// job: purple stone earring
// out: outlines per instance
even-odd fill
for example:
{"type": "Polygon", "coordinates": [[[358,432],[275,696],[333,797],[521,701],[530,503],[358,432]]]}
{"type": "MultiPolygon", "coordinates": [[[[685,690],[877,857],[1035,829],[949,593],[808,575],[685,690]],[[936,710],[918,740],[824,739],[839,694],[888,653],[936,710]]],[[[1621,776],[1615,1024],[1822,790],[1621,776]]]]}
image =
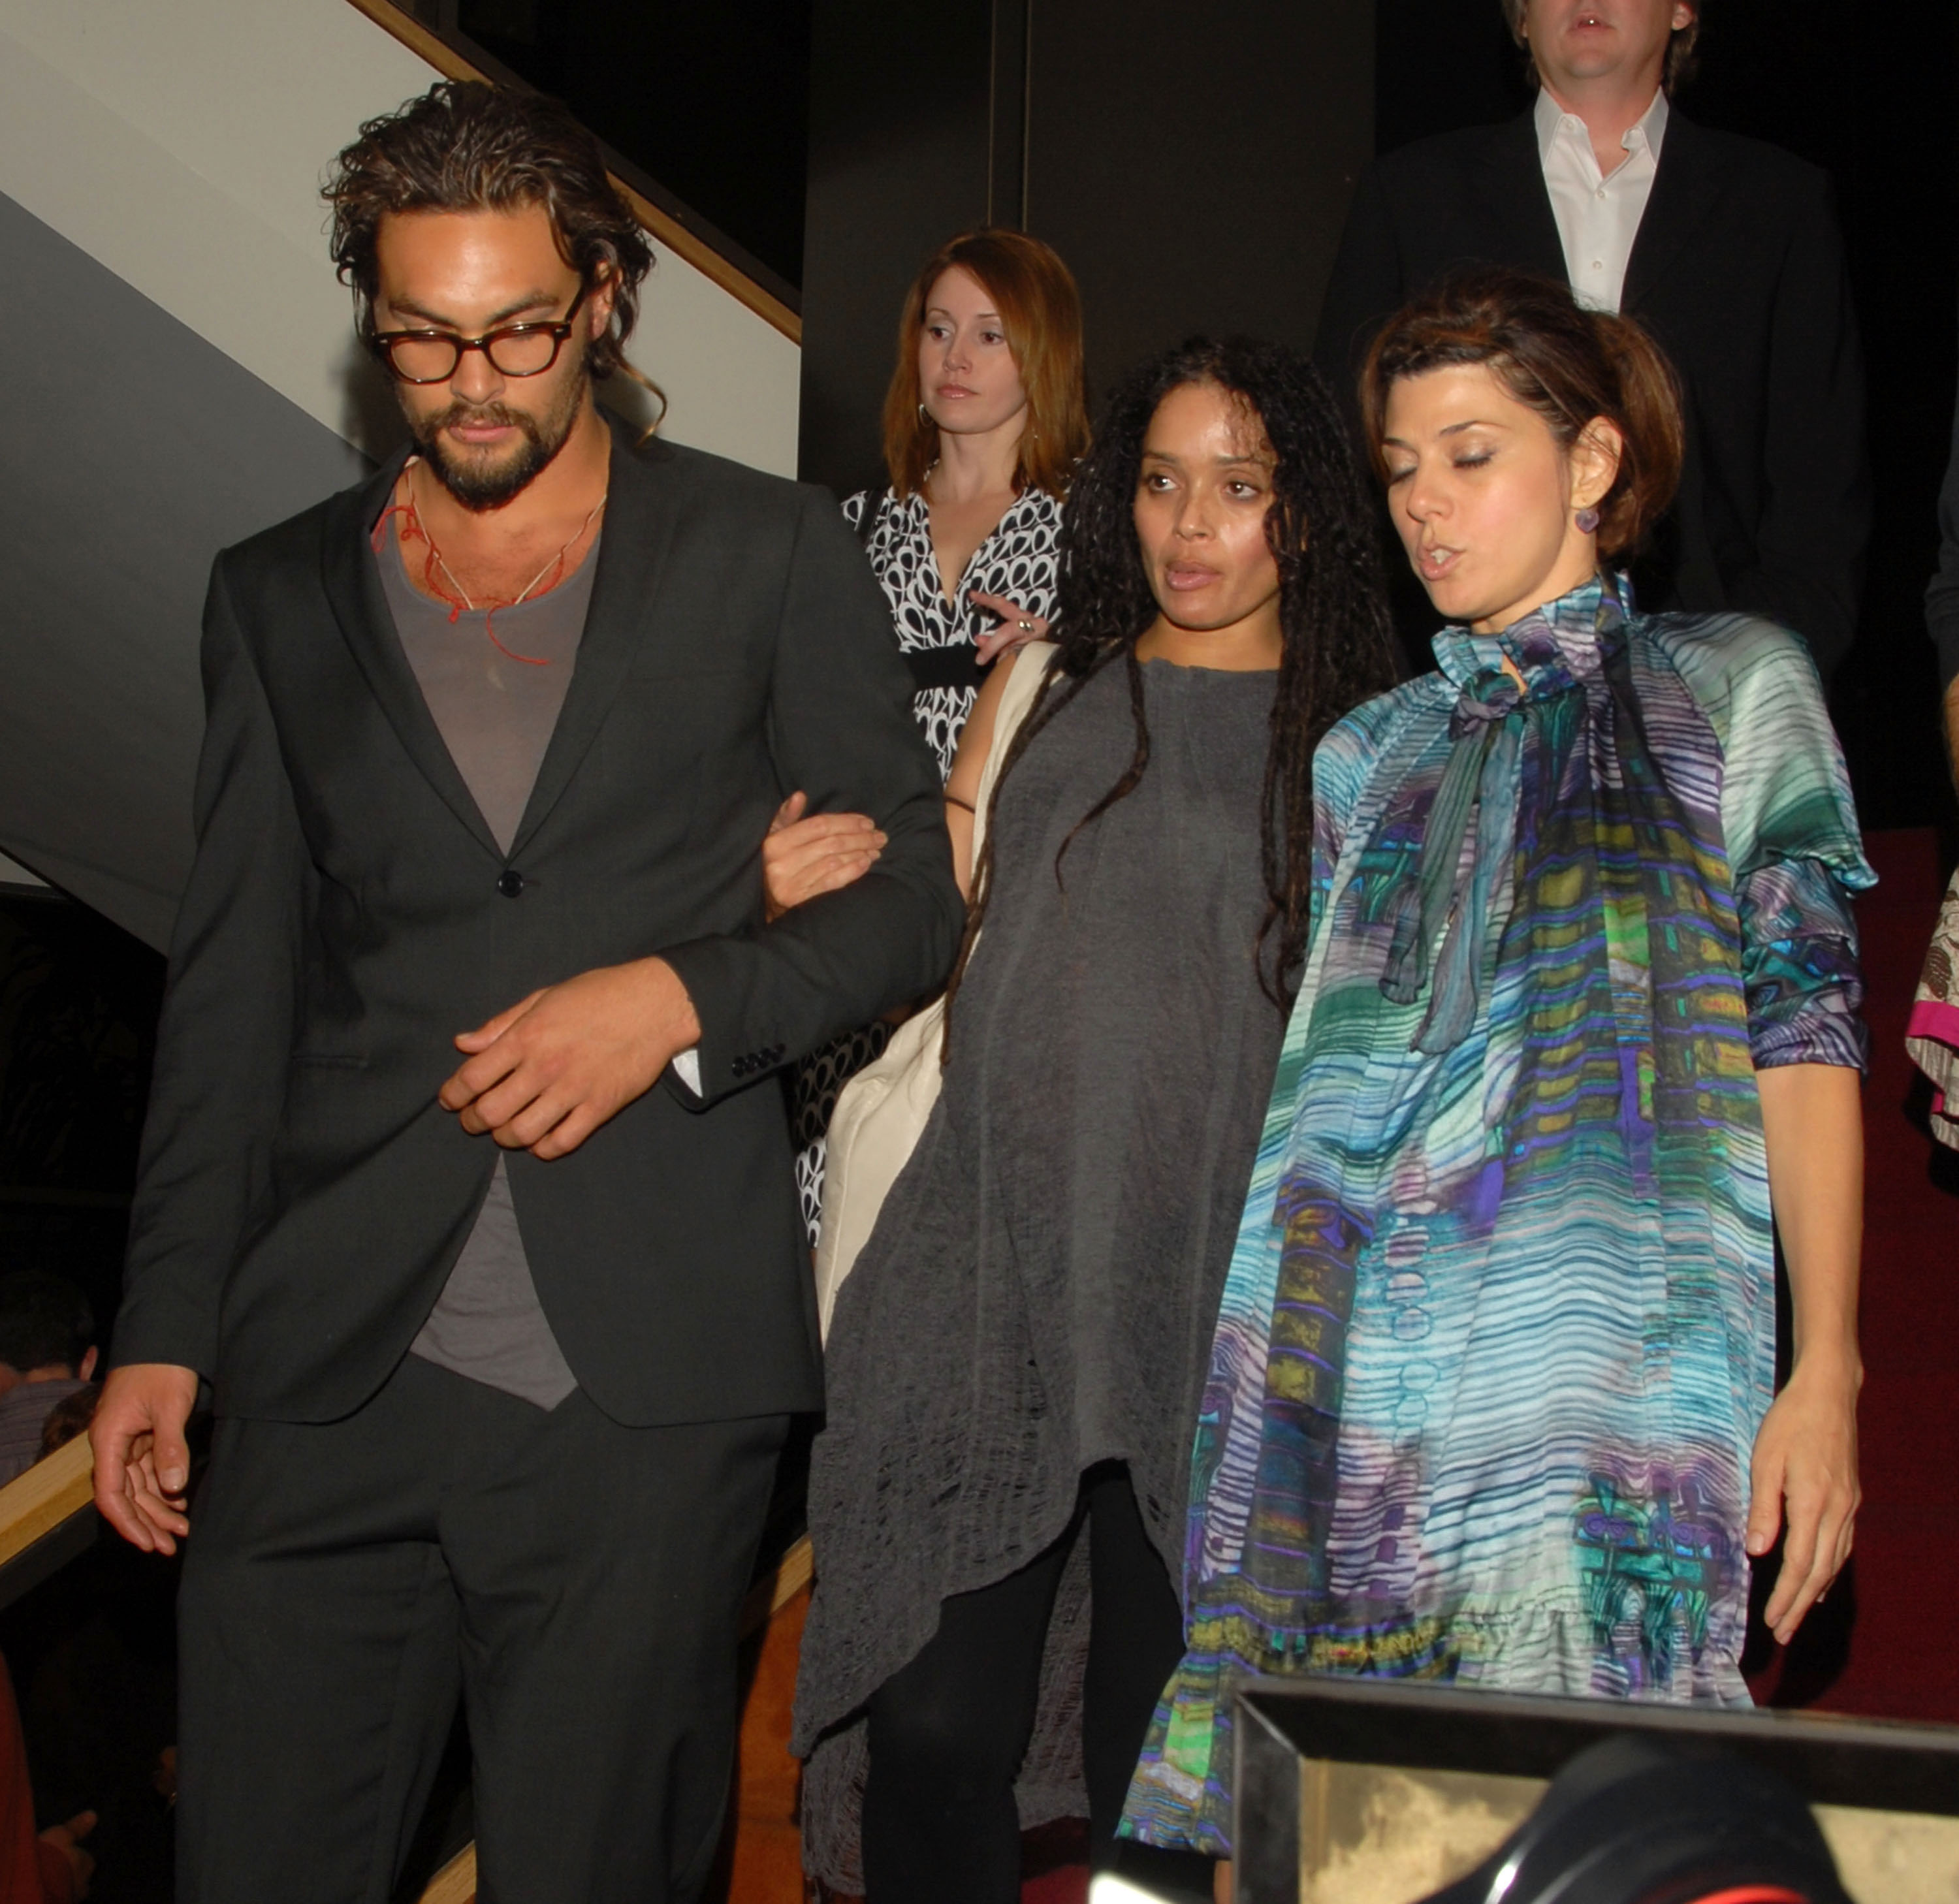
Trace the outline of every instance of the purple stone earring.
{"type": "Polygon", "coordinates": [[[1577,511],[1575,519],[1576,525],[1581,533],[1589,535],[1595,533],[1599,526],[1601,519],[1599,510],[1595,507],[1586,506],[1577,511]]]}

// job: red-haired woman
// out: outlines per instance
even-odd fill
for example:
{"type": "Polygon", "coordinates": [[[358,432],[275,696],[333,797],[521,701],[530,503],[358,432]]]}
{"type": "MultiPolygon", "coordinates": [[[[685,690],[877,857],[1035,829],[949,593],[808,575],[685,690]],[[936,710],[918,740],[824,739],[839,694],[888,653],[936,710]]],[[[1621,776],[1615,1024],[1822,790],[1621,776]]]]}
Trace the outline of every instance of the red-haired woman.
{"type": "Polygon", "coordinates": [[[1615,568],[1669,501],[1681,462],[1681,414],[1670,368],[1637,325],[1576,306],[1566,287],[1516,273],[1462,278],[1390,321],[1364,374],[1363,412],[1407,556],[1449,624],[1434,641],[1438,669],[1367,704],[1332,728],[1316,754],[1313,935],[1220,1315],[1195,1449],[1185,1582],[1188,1644],[1130,1796],[1128,1829],[1151,1842],[1227,1851],[1230,1688],[1243,1674],[1295,1671],[1437,1680],[1515,1691],[1741,1704],[1751,1563],[1785,1542],[1767,1621],[1784,1642],[1848,1557],[1856,1509],[1862,1027],[1852,893],[1871,883],[1839,750],[1802,640],[1749,616],[1640,615],[1615,568]],[[1780,1230],[1793,1300],[1793,1367],[1776,1395],[1773,1231],[1780,1230]]]}
{"type": "MultiPolygon", "coordinates": [[[[885,400],[883,435],[889,486],[850,496],[843,512],[862,542],[890,605],[899,645],[914,675],[915,712],[947,776],[987,665],[1002,652],[1046,636],[1054,605],[1062,506],[1070,474],[1087,443],[1079,299],[1068,268],[1049,247],[1017,231],[986,229],[955,236],[928,259],[911,285],[900,317],[896,365],[885,400]]],[[[769,846],[771,887],[798,903],[852,881],[875,859],[882,841],[858,814],[803,815],[799,793],[785,804],[769,846]]],[[[842,1084],[884,1048],[884,1027],[873,1027],[840,1039],[804,1063],[795,1088],[799,1191],[814,1241],[820,1212],[824,1135],[842,1084]]],[[[971,815],[949,794],[947,818],[957,840],[970,847],[971,815]]]]}

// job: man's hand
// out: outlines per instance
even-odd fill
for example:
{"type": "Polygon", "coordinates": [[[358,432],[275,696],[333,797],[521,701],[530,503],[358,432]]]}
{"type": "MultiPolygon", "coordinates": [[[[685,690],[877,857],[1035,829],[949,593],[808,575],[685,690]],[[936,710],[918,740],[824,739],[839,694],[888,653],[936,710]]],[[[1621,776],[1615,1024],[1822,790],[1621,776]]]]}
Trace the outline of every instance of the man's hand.
{"type": "Polygon", "coordinates": [[[671,966],[657,957],[591,971],[537,992],[454,1042],[469,1058],[442,1087],[439,1100],[472,1135],[487,1132],[505,1149],[526,1149],[542,1160],[564,1156],[654,1084],[675,1055],[699,1042],[700,1026],[685,988],[671,966]]]}
{"type": "Polygon", "coordinates": [[[39,1834],[40,1842],[58,1852],[66,1863],[71,1875],[72,1904],[81,1904],[87,1897],[96,1862],[91,1854],[81,1848],[81,1842],[91,1833],[98,1822],[97,1813],[86,1810],[61,1825],[52,1826],[39,1834]]]}
{"type": "Polygon", "coordinates": [[[763,846],[766,920],[769,922],[820,894],[846,887],[871,868],[888,839],[869,816],[859,814],[826,814],[805,817],[808,797],[800,791],[792,793],[777,811],[763,846]]]}
{"type": "Polygon", "coordinates": [[[113,1369],[105,1382],[89,1431],[94,1458],[94,1500],[101,1515],[127,1541],[143,1551],[171,1554],[190,1526],[183,1508],[190,1465],[184,1430],[195,1401],[198,1377],[191,1368],[164,1363],[135,1363],[113,1369]]]}
{"type": "Polygon", "coordinates": [[[1816,1363],[1806,1369],[1800,1361],[1764,1420],[1754,1448],[1746,1544],[1750,1557],[1758,1559],[1772,1547],[1787,1509],[1783,1560],[1764,1618],[1779,1643],[1787,1645],[1811,1607],[1820,1600],[1850,1556],[1859,1499],[1856,1407],[1861,1373],[1849,1366],[1816,1363]]]}

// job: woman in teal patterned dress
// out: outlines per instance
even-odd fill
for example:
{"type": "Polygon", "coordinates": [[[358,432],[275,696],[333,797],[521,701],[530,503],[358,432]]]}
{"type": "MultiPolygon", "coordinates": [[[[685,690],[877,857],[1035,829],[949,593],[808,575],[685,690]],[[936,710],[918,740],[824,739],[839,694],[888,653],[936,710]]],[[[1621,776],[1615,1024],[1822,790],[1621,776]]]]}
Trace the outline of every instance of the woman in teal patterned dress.
{"type": "Polygon", "coordinates": [[[1197,1436],[1184,1578],[1189,1652],[1158,1709],[1123,1827],[1143,1841],[1229,1855],[1230,1695],[1246,1675],[1303,1672],[1437,1680],[1517,1691],[1739,1704],[1751,1562],[1785,1541],[1767,1622],[1784,1642],[1848,1557],[1856,1502],[1855,1312],[1861,1201],[1861,988],[1850,896],[1871,883],[1839,751],[1802,643],[1762,619],[1638,614],[1613,566],[1668,503],[1678,471],[1681,414],[1665,360],[1629,321],[1580,309],[1561,284],[1482,271],[1458,280],[1390,322],[1369,361],[1362,404],[1398,530],[1446,627],[1434,641],[1438,669],[1366,705],[1331,731],[1316,756],[1315,929],[1221,1308],[1197,1436]],[[1793,1299],[1793,1368],[1775,1396],[1774,1228],[1780,1227],[1793,1299]]]}

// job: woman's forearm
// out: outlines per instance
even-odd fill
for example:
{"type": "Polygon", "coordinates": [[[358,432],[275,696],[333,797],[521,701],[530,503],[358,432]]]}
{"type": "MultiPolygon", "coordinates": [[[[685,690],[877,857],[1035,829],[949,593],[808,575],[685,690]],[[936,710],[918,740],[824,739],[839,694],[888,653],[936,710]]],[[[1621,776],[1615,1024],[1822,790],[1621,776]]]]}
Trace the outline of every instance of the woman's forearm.
{"type": "Polygon", "coordinates": [[[1779,1641],[1786,1644],[1849,1557],[1859,1502],[1856,1407],[1862,1376],[1856,1327],[1862,1184],[1861,1078],[1846,1068],[1804,1064],[1758,1073],[1772,1204],[1790,1280],[1794,1338],[1790,1376],[1764,1418],[1753,1451],[1746,1542],[1750,1557],[1760,1560],[1783,1536],[1783,1558],[1763,1616],[1779,1641]]]}
{"type": "Polygon", "coordinates": [[[1859,1376],[1857,1312],[1862,1228],[1863,1159],[1860,1076],[1846,1067],[1810,1064],[1770,1068],[1757,1074],[1773,1208],[1791,1287],[1793,1366],[1824,1364],[1859,1376]]]}

